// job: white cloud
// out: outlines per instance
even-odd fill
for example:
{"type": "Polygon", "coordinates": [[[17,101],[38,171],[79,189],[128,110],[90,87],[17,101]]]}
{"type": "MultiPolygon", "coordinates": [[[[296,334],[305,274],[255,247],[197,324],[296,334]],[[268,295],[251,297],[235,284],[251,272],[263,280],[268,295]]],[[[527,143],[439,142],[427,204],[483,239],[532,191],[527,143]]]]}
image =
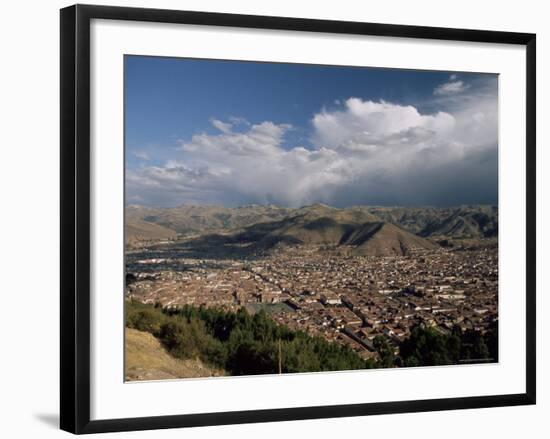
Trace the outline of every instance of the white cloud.
{"type": "Polygon", "coordinates": [[[178,157],[160,166],[146,166],[127,171],[128,202],[140,199],[156,205],[271,203],[296,206],[317,202],[332,204],[390,202],[394,199],[396,204],[418,204],[434,200],[435,194],[452,197],[455,190],[471,195],[470,184],[480,193],[495,180],[491,166],[497,143],[497,121],[496,98],[477,100],[453,111],[422,114],[413,106],[349,98],[335,111],[324,110],[312,117],[311,147],[284,145],[284,135],[293,127],[268,121],[249,125],[241,132],[234,132],[230,123],[212,120],[212,124],[219,130],[218,134],[198,134],[180,143],[178,157]]]}
{"type": "Polygon", "coordinates": [[[468,85],[461,80],[457,80],[457,75],[453,73],[450,77],[448,82],[439,85],[434,89],[433,94],[436,95],[449,95],[461,93],[468,89],[470,85],[468,85]]]}
{"type": "Polygon", "coordinates": [[[350,98],[344,102],[345,107],[342,111],[323,112],[316,114],[313,118],[314,134],[312,140],[316,145],[334,148],[347,144],[359,143],[363,145],[380,145],[400,139],[404,139],[407,131],[413,129],[419,129],[440,134],[452,131],[455,122],[453,117],[448,113],[440,112],[430,115],[421,115],[415,107],[398,105],[385,102],[364,101],[358,98],[350,98]]]}
{"type": "Polygon", "coordinates": [[[212,119],[211,121],[212,125],[220,131],[227,134],[230,133],[232,128],[232,124],[228,123],[225,123],[221,121],[216,119],[212,119]]]}
{"type": "Polygon", "coordinates": [[[291,126],[287,124],[283,124],[277,125],[271,122],[263,122],[259,124],[251,125],[247,132],[233,132],[229,129],[225,129],[225,125],[230,125],[219,121],[213,120],[213,124],[224,127],[221,134],[212,135],[206,134],[195,134],[189,142],[182,141],[180,150],[184,151],[191,160],[200,160],[204,159],[215,162],[220,160],[218,157],[222,157],[227,161],[232,162],[242,160],[242,157],[255,156],[265,157],[270,155],[277,154],[280,143],[284,134],[291,126]],[[224,125],[216,123],[219,122],[224,125]]]}
{"type": "Polygon", "coordinates": [[[143,151],[136,151],[132,153],[135,157],[145,161],[150,161],[151,159],[147,152],[143,151]]]}
{"type": "Polygon", "coordinates": [[[234,125],[245,125],[250,126],[250,122],[248,122],[245,118],[233,116],[231,116],[230,118],[229,116],[229,121],[234,125]]]}

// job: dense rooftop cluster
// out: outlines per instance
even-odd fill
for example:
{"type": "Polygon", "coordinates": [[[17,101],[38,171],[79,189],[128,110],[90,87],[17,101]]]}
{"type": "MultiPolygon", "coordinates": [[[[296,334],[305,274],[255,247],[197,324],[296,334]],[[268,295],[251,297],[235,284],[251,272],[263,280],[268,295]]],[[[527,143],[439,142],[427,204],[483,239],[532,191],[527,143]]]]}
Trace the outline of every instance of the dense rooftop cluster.
{"type": "Polygon", "coordinates": [[[186,256],[170,248],[152,251],[145,249],[127,254],[127,280],[126,297],[145,303],[160,303],[163,307],[172,308],[188,305],[220,308],[235,311],[243,306],[252,313],[260,309],[268,311],[274,320],[293,329],[320,336],[329,341],[349,346],[364,358],[375,358],[378,354],[373,342],[376,336],[383,336],[396,351],[400,342],[410,335],[411,329],[420,322],[445,334],[458,327],[464,332],[471,330],[483,333],[498,319],[498,252],[496,246],[481,246],[469,249],[451,249],[421,250],[406,256],[348,256],[339,248],[308,246],[282,247],[261,259],[202,259],[186,256]]]}

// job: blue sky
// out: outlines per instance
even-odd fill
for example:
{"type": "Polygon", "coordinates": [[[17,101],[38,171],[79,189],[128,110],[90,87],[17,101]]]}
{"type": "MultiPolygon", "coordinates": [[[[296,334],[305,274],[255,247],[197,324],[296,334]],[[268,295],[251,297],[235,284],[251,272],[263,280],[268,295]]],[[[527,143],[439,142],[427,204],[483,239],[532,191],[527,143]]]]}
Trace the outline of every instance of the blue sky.
{"type": "Polygon", "coordinates": [[[298,205],[320,202],[340,206],[353,204],[406,205],[440,205],[497,203],[497,79],[495,75],[368,68],[127,56],[125,60],[125,111],[127,198],[129,203],[163,206],[187,204],[219,204],[231,206],[254,203],[298,205]],[[435,191],[430,182],[441,180],[441,188],[435,191]]]}

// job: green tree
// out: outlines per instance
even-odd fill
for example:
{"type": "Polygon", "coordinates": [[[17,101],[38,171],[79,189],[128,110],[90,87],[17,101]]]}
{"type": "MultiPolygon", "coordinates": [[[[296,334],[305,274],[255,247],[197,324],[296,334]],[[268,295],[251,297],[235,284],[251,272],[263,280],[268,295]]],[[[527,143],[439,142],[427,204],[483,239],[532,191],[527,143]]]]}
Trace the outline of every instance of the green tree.
{"type": "Polygon", "coordinates": [[[436,365],[457,364],[460,354],[461,343],[460,338],[454,334],[447,335],[440,332],[434,328],[417,325],[412,329],[409,337],[401,343],[399,350],[403,365],[410,367],[415,366],[429,366],[436,365]]]}
{"type": "Polygon", "coordinates": [[[379,355],[378,367],[386,368],[393,367],[395,364],[396,356],[395,358],[394,348],[391,346],[386,337],[378,335],[374,338],[373,343],[374,346],[379,355]]]}

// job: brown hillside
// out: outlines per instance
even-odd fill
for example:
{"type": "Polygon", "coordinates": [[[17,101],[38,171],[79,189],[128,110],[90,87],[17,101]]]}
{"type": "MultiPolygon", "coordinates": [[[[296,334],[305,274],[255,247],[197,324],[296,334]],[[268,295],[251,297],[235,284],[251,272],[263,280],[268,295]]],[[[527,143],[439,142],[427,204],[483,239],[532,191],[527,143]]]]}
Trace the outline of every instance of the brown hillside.
{"type": "Polygon", "coordinates": [[[436,207],[392,207],[356,206],[345,208],[337,208],[318,203],[298,208],[279,207],[272,205],[250,205],[233,208],[217,206],[201,206],[185,205],[173,208],[157,208],[133,205],[126,206],[126,216],[128,223],[135,220],[159,225],[189,237],[215,233],[236,232],[254,225],[265,224],[284,220],[288,225],[311,221],[322,218],[330,218],[341,224],[360,224],[368,222],[382,222],[391,223],[414,234],[424,237],[473,238],[486,238],[498,236],[498,207],[485,205],[434,208],[436,207]]]}
{"type": "Polygon", "coordinates": [[[126,219],[125,229],[126,237],[126,243],[131,246],[135,246],[141,243],[146,242],[164,240],[175,239],[177,235],[175,231],[157,224],[152,223],[133,218],[134,219],[126,219]]]}
{"type": "Polygon", "coordinates": [[[140,331],[133,329],[125,328],[125,381],[142,381],[187,378],[221,376],[225,375],[224,371],[211,368],[203,364],[200,360],[196,359],[181,360],[170,356],[155,337],[149,333],[140,331]]]}
{"type": "Polygon", "coordinates": [[[156,208],[132,205],[126,208],[126,220],[139,220],[157,224],[175,231],[180,234],[190,236],[203,233],[216,233],[241,228],[255,224],[277,220],[284,218],[293,210],[269,205],[264,206],[254,205],[243,206],[238,208],[227,208],[219,206],[199,206],[187,205],[171,208],[156,208]]]}
{"type": "Polygon", "coordinates": [[[354,231],[347,243],[355,246],[352,254],[364,256],[399,256],[408,255],[418,250],[431,250],[439,247],[437,244],[413,234],[392,224],[386,223],[368,223],[354,231]]]}
{"type": "Polygon", "coordinates": [[[274,246],[289,245],[322,245],[351,247],[352,254],[370,256],[400,256],[410,254],[417,250],[432,250],[440,247],[439,245],[429,240],[413,234],[396,225],[380,221],[370,221],[358,223],[351,222],[350,218],[340,218],[341,211],[336,211],[338,216],[324,216],[311,220],[309,215],[297,216],[281,221],[251,227],[242,233],[228,239],[238,242],[251,242],[260,248],[269,249],[274,246]],[[347,220],[341,223],[342,219],[347,220]]]}

